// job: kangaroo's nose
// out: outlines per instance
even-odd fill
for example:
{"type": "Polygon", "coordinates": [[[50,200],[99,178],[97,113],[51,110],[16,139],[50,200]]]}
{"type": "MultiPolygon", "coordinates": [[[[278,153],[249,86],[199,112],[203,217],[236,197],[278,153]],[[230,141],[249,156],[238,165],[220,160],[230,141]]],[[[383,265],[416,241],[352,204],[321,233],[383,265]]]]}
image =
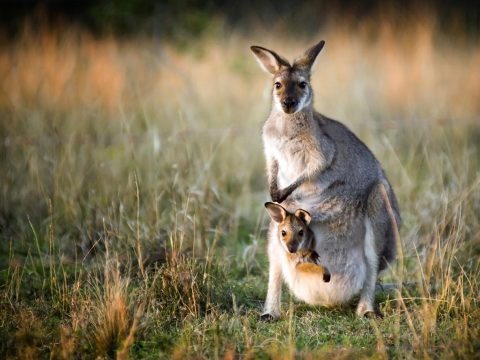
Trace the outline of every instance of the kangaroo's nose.
{"type": "Polygon", "coordinates": [[[283,100],[283,105],[287,108],[292,108],[297,105],[297,101],[295,99],[288,97],[283,100]]]}

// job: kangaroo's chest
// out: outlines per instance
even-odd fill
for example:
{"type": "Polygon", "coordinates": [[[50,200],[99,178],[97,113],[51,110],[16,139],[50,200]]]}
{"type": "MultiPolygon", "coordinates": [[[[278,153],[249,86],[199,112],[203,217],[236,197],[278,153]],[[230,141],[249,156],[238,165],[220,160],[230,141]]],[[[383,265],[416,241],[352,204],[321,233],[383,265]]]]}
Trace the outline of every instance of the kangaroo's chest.
{"type": "Polygon", "coordinates": [[[297,179],[303,172],[313,172],[316,167],[321,160],[321,154],[316,143],[314,138],[308,134],[304,134],[291,137],[283,136],[272,140],[273,154],[278,163],[279,169],[278,180],[280,187],[285,187],[297,179]]]}

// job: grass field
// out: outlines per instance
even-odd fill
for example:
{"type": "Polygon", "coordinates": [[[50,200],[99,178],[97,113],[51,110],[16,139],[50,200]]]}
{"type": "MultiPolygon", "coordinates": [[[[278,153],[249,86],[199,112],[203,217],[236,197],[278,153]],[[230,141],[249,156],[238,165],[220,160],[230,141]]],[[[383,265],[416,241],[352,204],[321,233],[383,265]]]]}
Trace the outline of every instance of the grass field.
{"type": "Polygon", "coordinates": [[[277,38],[261,31],[250,37],[233,32],[219,37],[208,35],[183,48],[142,37],[133,39],[95,38],[77,29],[35,31],[27,27],[18,38],[1,46],[0,61],[0,358],[116,358],[306,358],[476,358],[480,351],[480,46],[460,37],[453,41],[437,36],[434,22],[424,21],[400,29],[384,23],[354,31],[333,25],[310,39],[277,38]],[[382,281],[410,283],[398,291],[376,297],[385,318],[374,320],[356,318],[354,305],[333,309],[305,306],[284,292],[282,320],[274,323],[259,322],[268,271],[265,235],[267,216],[262,204],[268,200],[260,128],[270,109],[270,77],[261,71],[248,50],[250,44],[264,45],[291,57],[321,38],[327,40],[313,79],[316,109],[347,124],[372,150],[384,166],[399,199],[403,220],[401,232],[403,256],[382,281]]]}

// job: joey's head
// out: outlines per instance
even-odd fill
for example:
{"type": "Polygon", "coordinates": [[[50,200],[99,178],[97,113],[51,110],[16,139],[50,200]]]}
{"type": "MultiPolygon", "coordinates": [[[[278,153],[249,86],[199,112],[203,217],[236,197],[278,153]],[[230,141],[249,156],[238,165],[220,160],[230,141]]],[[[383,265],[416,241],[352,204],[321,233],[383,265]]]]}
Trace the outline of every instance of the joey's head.
{"type": "Polygon", "coordinates": [[[277,203],[267,202],[265,206],[272,220],[278,223],[278,237],[285,250],[291,253],[295,253],[300,248],[308,241],[308,225],[310,224],[311,218],[310,214],[306,211],[301,209],[296,210],[294,214],[289,213],[287,210],[277,203]]]}
{"type": "Polygon", "coordinates": [[[294,61],[292,65],[285,59],[273,51],[259,46],[251,46],[251,49],[262,68],[273,76],[272,94],[273,98],[273,106],[278,110],[288,114],[292,114],[303,110],[312,106],[313,98],[313,90],[310,83],[311,73],[316,61],[317,56],[326,42],[322,41],[308,49],[302,56],[294,61]]]}

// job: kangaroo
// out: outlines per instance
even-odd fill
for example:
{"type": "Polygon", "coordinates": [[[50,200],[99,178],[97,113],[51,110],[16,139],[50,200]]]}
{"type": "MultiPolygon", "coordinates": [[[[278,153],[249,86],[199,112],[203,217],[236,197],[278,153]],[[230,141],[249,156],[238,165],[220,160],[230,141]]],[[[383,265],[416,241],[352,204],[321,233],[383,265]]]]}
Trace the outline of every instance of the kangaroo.
{"type": "Polygon", "coordinates": [[[322,276],[293,271],[284,265],[287,255],[283,246],[278,240],[278,222],[271,221],[268,234],[269,281],[263,318],[276,318],[280,317],[280,296],[283,277],[295,296],[309,304],[331,306],[349,302],[354,296],[361,294],[356,313],[361,316],[373,313],[375,284],[379,271],[383,270],[394,260],[400,222],[400,215],[395,195],[380,164],[366,145],[353,134],[346,126],[315,111],[313,107],[313,90],[310,83],[311,73],[317,58],[325,43],[321,40],[291,64],[273,51],[259,46],[252,46],[251,50],[262,68],[273,76],[271,112],[264,125],[262,134],[266,159],[269,190],[272,200],[281,204],[289,213],[301,207],[311,214],[310,226],[315,238],[315,251],[319,257],[317,261],[329,269],[331,280],[325,283],[322,276]]]}
{"type": "Polygon", "coordinates": [[[290,267],[296,271],[307,273],[312,273],[322,275],[324,282],[330,281],[330,275],[327,269],[320,265],[318,261],[319,256],[314,249],[315,241],[313,232],[308,226],[311,220],[310,214],[306,211],[302,209],[297,209],[293,214],[289,212],[279,204],[271,202],[266,202],[265,206],[272,220],[278,224],[277,236],[279,243],[283,246],[286,253],[286,259],[289,260],[283,264],[290,267]]]}

